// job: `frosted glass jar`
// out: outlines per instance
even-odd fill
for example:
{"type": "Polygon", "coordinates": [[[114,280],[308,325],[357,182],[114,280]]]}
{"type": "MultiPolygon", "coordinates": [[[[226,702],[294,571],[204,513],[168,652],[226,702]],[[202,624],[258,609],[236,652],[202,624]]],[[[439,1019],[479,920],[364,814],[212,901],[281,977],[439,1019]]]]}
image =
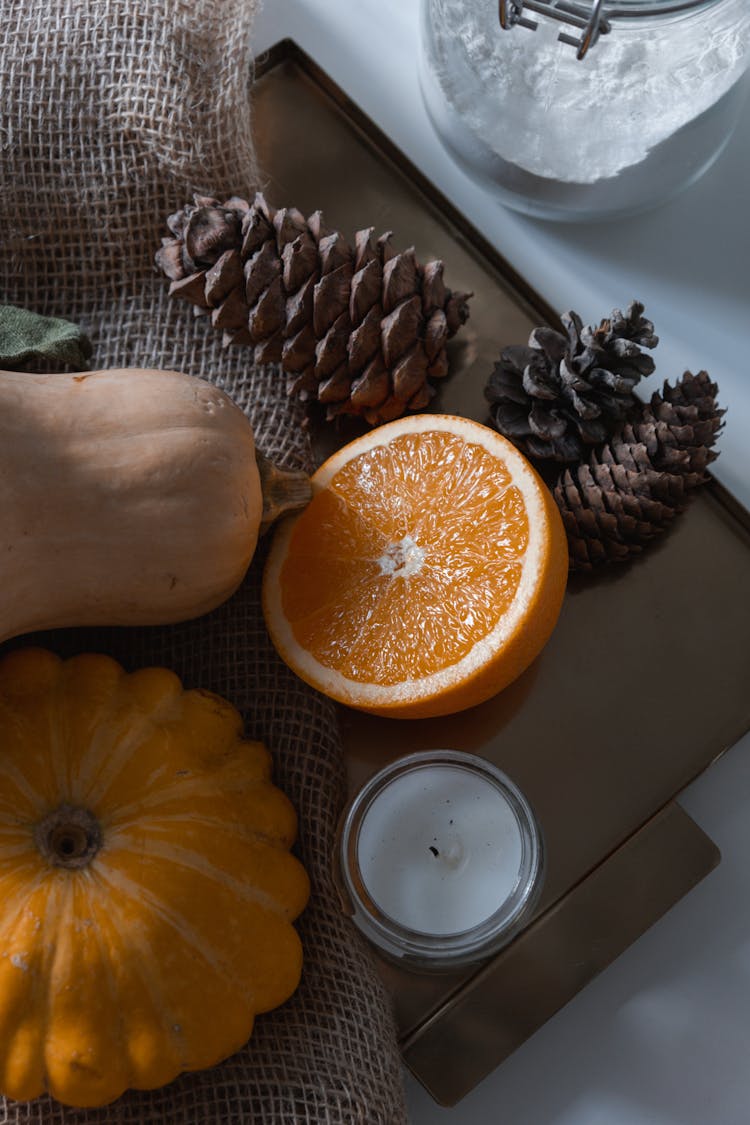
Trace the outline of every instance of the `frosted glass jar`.
{"type": "Polygon", "coordinates": [[[525,7],[520,14],[538,24],[535,31],[520,25],[501,28],[497,0],[421,0],[420,82],[428,112],[443,142],[464,167],[495,187],[502,201],[525,214],[560,220],[589,220],[634,213],[666,200],[697,179],[713,163],[731,136],[746,97],[750,64],[750,0],[581,0],[576,6],[587,17],[598,12],[610,29],[596,38],[580,60],[576,46],[558,39],[561,32],[578,42],[582,32],[525,7]]]}

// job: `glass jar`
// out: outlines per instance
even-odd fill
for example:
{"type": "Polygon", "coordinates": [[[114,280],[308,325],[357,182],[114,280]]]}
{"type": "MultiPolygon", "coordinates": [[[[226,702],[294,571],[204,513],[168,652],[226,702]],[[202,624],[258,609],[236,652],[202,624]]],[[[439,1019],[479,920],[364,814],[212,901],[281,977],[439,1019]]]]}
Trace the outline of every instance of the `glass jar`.
{"type": "Polygon", "coordinates": [[[635,213],[670,198],[695,180],[715,161],[731,135],[747,93],[750,62],[750,0],[526,0],[480,0],[422,0],[420,81],[427,110],[447,149],[478,177],[493,184],[503,202],[525,214],[557,220],[590,220],[635,213]]]}
{"type": "Polygon", "coordinates": [[[334,867],[343,907],[364,935],[389,958],[410,969],[442,971],[483,960],[507,943],[529,919],[541,891],[544,864],[541,830],[525,797],[504,773],[481,757],[455,750],[420,751],[400,758],[374,775],[347,805],[339,832],[334,867]]]}

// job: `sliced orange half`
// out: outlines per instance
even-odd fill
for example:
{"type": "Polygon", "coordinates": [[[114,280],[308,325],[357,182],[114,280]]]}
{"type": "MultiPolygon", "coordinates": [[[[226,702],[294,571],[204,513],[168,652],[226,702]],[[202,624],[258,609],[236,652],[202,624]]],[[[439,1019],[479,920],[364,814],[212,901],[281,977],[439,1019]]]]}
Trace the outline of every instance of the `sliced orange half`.
{"type": "Polygon", "coordinates": [[[325,694],[353,708],[396,717],[426,717],[456,712],[485,700],[514,680],[538,655],[554,628],[563,600],[568,568],[565,533],[554,500],[526,459],[494,430],[469,420],[446,414],[403,417],[356,439],[329,458],[312,477],[313,498],[304,512],[279,526],[267,560],[263,586],[264,613],[271,638],[283,659],[301,678],[325,694]]]}

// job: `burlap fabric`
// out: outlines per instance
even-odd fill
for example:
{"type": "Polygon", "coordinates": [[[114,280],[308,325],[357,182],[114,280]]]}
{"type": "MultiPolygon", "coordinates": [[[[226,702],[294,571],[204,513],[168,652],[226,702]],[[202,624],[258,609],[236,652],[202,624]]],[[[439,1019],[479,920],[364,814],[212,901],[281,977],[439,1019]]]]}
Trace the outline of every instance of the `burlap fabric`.
{"type": "MultiPolygon", "coordinates": [[[[94,341],[93,367],[131,365],[181,369],[219,383],[248,411],[263,451],[290,465],[306,465],[308,448],[277,371],[248,369],[248,351],[223,352],[216,334],[165,298],[164,285],[151,266],[165,218],[195,191],[247,194],[256,187],[248,93],[253,0],[43,0],[0,0],[0,300],[80,321],[94,341]]],[[[129,667],[158,662],[176,669],[186,684],[213,689],[231,699],[245,715],[249,735],[263,739],[275,755],[277,781],[294,800],[300,816],[300,852],[314,883],[311,904],[298,924],[306,953],[302,986],[286,1006],[258,1019],[251,1043],[218,1068],[185,1076],[158,1092],[131,1092],[109,1107],[91,1112],[66,1109],[46,1098],[32,1104],[0,1103],[0,1122],[21,1125],[242,1125],[397,1124],[405,1120],[400,1067],[389,1002],[372,967],[369,952],[339,913],[330,873],[333,834],[343,795],[343,768],[333,709],[283,668],[268,644],[258,604],[259,556],[243,588],[226,606],[201,620],[170,628],[65,632],[43,638],[62,654],[94,648],[111,653],[129,667]]]]}

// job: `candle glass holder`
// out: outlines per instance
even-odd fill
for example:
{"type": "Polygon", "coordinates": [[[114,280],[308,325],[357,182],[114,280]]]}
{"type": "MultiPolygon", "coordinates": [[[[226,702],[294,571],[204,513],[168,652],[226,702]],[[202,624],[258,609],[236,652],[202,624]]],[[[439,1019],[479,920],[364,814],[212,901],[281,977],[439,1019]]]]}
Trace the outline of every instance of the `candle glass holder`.
{"type": "Polygon", "coordinates": [[[483,758],[456,750],[431,750],[406,755],[377,772],[350,801],[342,817],[337,842],[335,869],[343,906],[361,932],[387,957],[405,967],[430,971],[448,970],[483,960],[501,949],[529,920],[543,883],[544,853],[541,829],[526,798],[505,774],[483,758]]]}

